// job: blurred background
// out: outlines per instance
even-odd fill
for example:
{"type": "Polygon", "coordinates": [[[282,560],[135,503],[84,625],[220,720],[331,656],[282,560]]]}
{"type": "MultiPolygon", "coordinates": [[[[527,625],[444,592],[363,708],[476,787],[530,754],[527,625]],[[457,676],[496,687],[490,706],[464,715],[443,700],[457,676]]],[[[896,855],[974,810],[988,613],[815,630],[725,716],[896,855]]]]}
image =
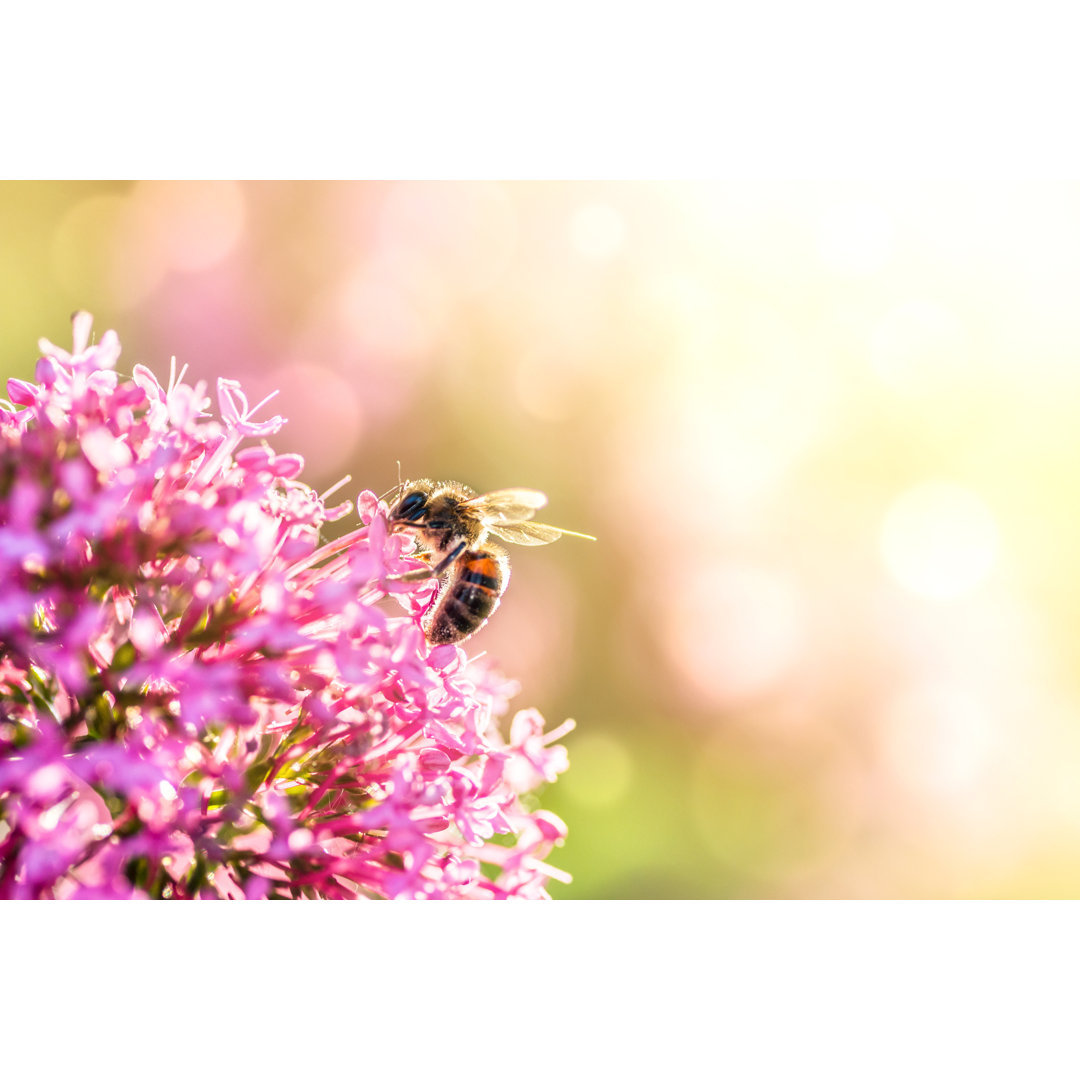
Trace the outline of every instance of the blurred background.
{"type": "Polygon", "coordinates": [[[569,823],[569,840],[550,860],[575,876],[552,894],[572,898],[1080,897],[1080,483],[1080,185],[761,183],[44,183],[0,182],[0,376],[32,376],[39,336],[70,343],[70,312],[85,307],[122,338],[122,372],[140,361],[167,379],[171,355],[195,378],[239,378],[252,402],[279,388],[273,408],[290,418],[274,445],[306,456],[305,480],[321,491],[351,473],[349,492],[390,489],[398,474],[458,479],[479,490],[529,485],[550,495],[542,520],[600,538],[511,551],[513,578],[500,612],[470,644],[523,683],[516,706],[538,706],[552,727],[571,715],[570,770],[539,799],[569,823]]]}

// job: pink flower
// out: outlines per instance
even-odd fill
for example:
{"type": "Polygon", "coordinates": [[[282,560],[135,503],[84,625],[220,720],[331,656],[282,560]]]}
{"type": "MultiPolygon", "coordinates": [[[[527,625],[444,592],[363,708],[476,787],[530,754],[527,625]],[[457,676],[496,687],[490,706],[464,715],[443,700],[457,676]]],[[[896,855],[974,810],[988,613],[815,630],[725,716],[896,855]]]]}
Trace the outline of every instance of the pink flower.
{"type": "Polygon", "coordinates": [[[114,372],[121,345],[112,331],[90,345],[90,316],[79,314],[71,354],[44,341],[34,383],[9,380],[10,407],[0,410],[0,897],[544,897],[548,880],[566,877],[543,861],[566,832],[555,816],[527,808],[520,798],[566,769],[565,750],[552,744],[570,725],[546,735],[535,709],[518,713],[505,736],[499,728],[516,686],[454,646],[428,647],[417,619],[431,595],[432,583],[394,580],[415,566],[406,537],[387,531],[386,506],[368,491],[359,497],[360,527],[332,544],[320,545],[321,526],[352,511],[348,503],[333,507],[299,480],[303,459],[240,443],[281,429],[283,416],[259,420],[236,382],[218,380],[219,421],[209,416],[205,386],[188,387],[174,372],[166,389],[141,365],[128,380],[114,372]]]}

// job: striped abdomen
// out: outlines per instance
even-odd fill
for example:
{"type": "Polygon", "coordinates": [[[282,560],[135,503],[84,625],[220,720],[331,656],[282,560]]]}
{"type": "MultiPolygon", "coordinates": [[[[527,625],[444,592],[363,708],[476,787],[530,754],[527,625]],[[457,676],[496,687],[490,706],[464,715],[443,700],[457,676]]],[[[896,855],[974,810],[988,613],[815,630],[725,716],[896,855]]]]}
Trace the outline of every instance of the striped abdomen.
{"type": "Polygon", "coordinates": [[[428,641],[434,645],[459,641],[469,636],[481,627],[496,608],[509,577],[509,566],[506,554],[497,549],[472,549],[459,556],[443,576],[437,598],[422,618],[422,625],[428,641]]]}

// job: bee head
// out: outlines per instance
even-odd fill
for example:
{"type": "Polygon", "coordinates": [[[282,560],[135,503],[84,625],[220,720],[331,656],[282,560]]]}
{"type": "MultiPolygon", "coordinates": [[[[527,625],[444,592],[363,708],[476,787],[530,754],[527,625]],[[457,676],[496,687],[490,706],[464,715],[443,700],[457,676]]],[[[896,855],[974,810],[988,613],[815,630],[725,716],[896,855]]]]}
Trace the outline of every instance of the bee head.
{"type": "Polygon", "coordinates": [[[428,506],[429,499],[426,491],[414,490],[406,491],[390,511],[389,519],[392,524],[415,524],[421,520],[428,506]]]}

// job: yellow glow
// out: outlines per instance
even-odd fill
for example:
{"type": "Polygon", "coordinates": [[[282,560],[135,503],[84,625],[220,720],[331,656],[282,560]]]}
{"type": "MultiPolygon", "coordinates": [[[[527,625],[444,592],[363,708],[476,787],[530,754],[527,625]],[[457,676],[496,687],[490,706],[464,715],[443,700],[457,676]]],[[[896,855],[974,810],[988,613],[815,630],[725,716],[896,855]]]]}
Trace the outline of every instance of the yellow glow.
{"type": "Polygon", "coordinates": [[[821,217],[818,228],[818,246],[821,260],[827,267],[844,273],[863,274],[878,270],[887,263],[892,254],[894,229],[890,216],[882,207],[872,202],[855,201],[831,206],[821,217]]]}
{"type": "Polygon", "coordinates": [[[592,807],[610,806],[620,801],[630,789],[634,771],[631,754],[623,742],[606,732],[575,734],[568,747],[572,767],[560,783],[565,781],[567,793],[577,802],[592,807]]]}
{"type": "Polygon", "coordinates": [[[871,341],[871,356],[873,368],[882,381],[894,389],[904,391],[922,389],[948,378],[963,374],[968,360],[966,332],[958,317],[938,303],[914,299],[890,310],[875,326],[871,341]]]}
{"type": "Polygon", "coordinates": [[[124,214],[126,199],[118,194],[99,194],[80,200],[65,214],[56,227],[52,239],[52,269],[59,283],[72,295],[80,298],[80,303],[103,302],[98,290],[104,285],[111,301],[115,296],[113,269],[120,261],[114,257],[116,230],[124,214]],[[87,296],[87,281],[95,282],[91,294],[87,296]]]}
{"type": "Polygon", "coordinates": [[[584,258],[595,261],[602,261],[612,258],[622,250],[626,234],[625,222],[621,214],[611,206],[603,203],[585,205],[575,212],[570,225],[571,241],[575,251],[584,258]]]}
{"type": "Polygon", "coordinates": [[[960,596],[976,588],[987,577],[997,559],[998,533],[994,517],[979,497],[965,487],[943,482],[931,482],[909,490],[896,499],[885,516],[880,537],[881,553],[888,571],[901,586],[918,595],[935,599],[946,599],[960,596]]]}

